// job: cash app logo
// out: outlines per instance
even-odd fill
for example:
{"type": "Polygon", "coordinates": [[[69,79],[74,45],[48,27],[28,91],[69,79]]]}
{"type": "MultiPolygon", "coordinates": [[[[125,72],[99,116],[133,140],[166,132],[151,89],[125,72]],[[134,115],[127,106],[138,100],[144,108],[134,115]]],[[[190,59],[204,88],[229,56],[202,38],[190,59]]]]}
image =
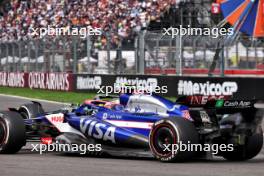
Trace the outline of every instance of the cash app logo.
{"type": "Polygon", "coordinates": [[[224,103],[224,100],[217,100],[216,103],[215,107],[218,108],[219,108],[223,107],[224,103]]]}

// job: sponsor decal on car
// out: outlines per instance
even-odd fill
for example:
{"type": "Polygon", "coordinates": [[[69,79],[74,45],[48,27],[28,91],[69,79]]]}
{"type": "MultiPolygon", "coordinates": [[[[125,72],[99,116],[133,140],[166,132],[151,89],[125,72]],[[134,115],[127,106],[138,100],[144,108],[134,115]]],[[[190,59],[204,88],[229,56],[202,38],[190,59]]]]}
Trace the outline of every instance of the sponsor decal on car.
{"type": "Polygon", "coordinates": [[[182,110],[183,116],[184,118],[188,120],[193,121],[193,119],[192,119],[190,114],[188,110],[184,110],[183,112],[182,110]]]}
{"type": "Polygon", "coordinates": [[[51,121],[55,123],[63,123],[64,119],[64,117],[62,116],[55,116],[57,115],[51,117],[51,121]]]}
{"type": "Polygon", "coordinates": [[[223,95],[218,96],[204,95],[195,95],[191,96],[188,96],[186,99],[186,100],[189,104],[190,105],[206,105],[207,102],[214,100],[224,100],[229,98],[231,96],[221,96],[223,95]]]}
{"type": "Polygon", "coordinates": [[[139,122],[133,121],[117,120],[105,120],[108,122],[119,127],[127,128],[131,128],[146,129],[151,129],[153,125],[153,123],[147,122],[139,122]]]}
{"type": "Polygon", "coordinates": [[[215,107],[218,108],[219,108],[223,107],[224,103],[224,100],[217,100],[216,103],[215,107]]]}
{"type": "Polygon", "coordinates": [[[52,137],[42,137],[41,140],[41,144],[46,144],[47,145],[52,144],[53,140],[52,141],[52,137]]]}
{"type": "Polygon", "coordinates": [[[212,123],[209,116],[206,111],[200,111],[200,116],[203,123],[212,123]]]}
{"type": "Polygon", "coordinates": [[[46,115],[46,118],[53,124],[59,123],[63,123],[64,121],[64,114],[60,113],[56,114],[54,114],[46,115]]]}
{"type": "Polygon", "coordinates": [[[122,116],[120,115],[113,114],[103,113],[102,120],[111,119],[122,119],[122,116]]]}
{"type": "Polygon", "coordinates": [[[80,128],[81,132],[85,134],[86,135],[93,137],[97,139],[101,139],[105,141],[110,141],[113,143],[115,143],[115,135],[116,127],[108,126],[106,124],[100,123],[96,121],[94,121],[90,119],[81,119],[80,124],[80,128]]]}
{"type": "Polygon", "coordinates": [[[237,100],[230,101],[218,100],[216,103],[216,107],[218,108],[225,107],[229,108],[227,107],[234,108],[248,108],[252,106],[252,102],[250,101],[246,101],[240,100],[242,101],[235,101],[237,100]]]}

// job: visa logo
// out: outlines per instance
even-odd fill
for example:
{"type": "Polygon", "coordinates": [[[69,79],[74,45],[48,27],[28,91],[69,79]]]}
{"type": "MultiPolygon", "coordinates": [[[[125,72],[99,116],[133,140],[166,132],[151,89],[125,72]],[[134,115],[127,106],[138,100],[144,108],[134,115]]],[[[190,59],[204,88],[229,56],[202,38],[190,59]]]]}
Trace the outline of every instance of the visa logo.
{"type": "Polygon", "coordinates": [[[80,128],[81,132],[96,139],[101,139],[105,141],[111,141],[112,143],[116,143],[115,140],[115,133],[116,127],[107,127],[107,125],[100,123],[96,121],[94,121],[90,119],[81,119],[80,122],[80,128]]]}

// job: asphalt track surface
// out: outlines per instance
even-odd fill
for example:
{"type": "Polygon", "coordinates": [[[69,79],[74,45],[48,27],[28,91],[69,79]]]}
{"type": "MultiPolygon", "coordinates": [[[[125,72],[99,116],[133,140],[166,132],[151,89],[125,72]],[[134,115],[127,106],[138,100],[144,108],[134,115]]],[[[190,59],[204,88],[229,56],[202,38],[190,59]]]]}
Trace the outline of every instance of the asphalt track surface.
{"type": "MultiPolygon", "coordinates": [[[[219,157],[210,159],[201,159],[183,163],[161,163],[151,158],[119,157],[101,157],[99,158],[83,156],[68,156],[57,153],[49,153],[41,155],[38,153],[27,149],[23,149],[18,154],[12,155],[0,155],[0,176],[68,176],[79,176],[83,175],[90,176],[115,176],[119,175],[126,176],[159,176],[172,175],[187,176],[192,175],[210,176],[208,175],[220,176],[224,175],[229,176],[247,175],[254,176],[264,176],[264,150],[255,158],[249,161],[243,162],[228,162],[219,157]]],[[[29,101],[21,98],[13,98],[0,95],[0,110],[5,110],[9,107],[17,106],[29,101]]],[[[43,105],[46,110],[55,110],[64,105],[42,102],[43,105]]]]}

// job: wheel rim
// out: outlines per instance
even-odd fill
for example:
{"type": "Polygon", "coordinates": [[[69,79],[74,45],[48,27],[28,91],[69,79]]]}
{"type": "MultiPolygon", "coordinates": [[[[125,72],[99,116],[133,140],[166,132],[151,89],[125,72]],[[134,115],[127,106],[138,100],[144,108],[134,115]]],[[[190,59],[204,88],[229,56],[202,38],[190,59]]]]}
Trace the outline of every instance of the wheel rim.
{"type": "Polygon", "coordinates": [[[28,112],[21,111],[20,113],[23,118],[25,119],[29,119],[29,117],[27,113],[28,112]]]}
{"type": "Polygon", "coordinates": [[[6,124],[1,118],[0,120],[0,149],[1,149],[6,140],[7,133],[6,128],[7,130],[6,125],[6,124]]]}
{"type": "MultiPolygon", "coordinates": [[[[177,139],[176,136],[175,132],[171,126],[166,124],[163,124],[156,127],[153,132],[152,139],[153,143],[152,148],[153,146],[154,153],[158,154],[160,156],[168,156],[172,155],[173,152],[168,150],[164,150],[167,148],[163,145],[166,144],[176,144],[177,139]]],[[[171,147],[170,148],[171,150],[171,147]]]]}

